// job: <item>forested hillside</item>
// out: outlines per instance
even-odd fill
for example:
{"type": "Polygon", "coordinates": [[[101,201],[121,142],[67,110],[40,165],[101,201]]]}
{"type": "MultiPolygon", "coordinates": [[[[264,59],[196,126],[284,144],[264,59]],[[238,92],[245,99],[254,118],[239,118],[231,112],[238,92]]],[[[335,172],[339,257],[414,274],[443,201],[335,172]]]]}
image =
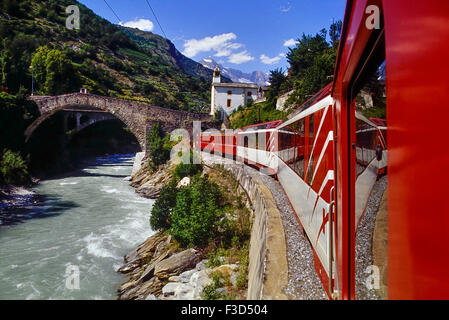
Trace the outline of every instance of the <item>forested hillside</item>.
{"type": "Polygon", "coordinates": [[[130,33],[98,16],[85,6],[72,0],[21,1],[5,0],[0,4],[0,87],[11,94],[17,94],[22,86],[26,92],[31,92],[31,72],[30,65],[33,64],[36,79],[35,88],[36,94],[58,94],[76,91],[81,87],[86,87],[90,93],[141,100],[152,104],[170,108],[188,110],[200,102],[207,103],[209,99],[209,84],[207,71],[193,61],[185,64],[186,71],[171,54],[176,53],[176,49],[166,44],[170,42],[162,38],[150,45],[137,41],[130,33]],[[67,15],[65,11],[67,5],[77,4],[80,10],[80,29],[69,30],[65,25],[67,15]]]}
{"type": "MultiPolygon", "coordinates": [[[[208,106],[210,99],[210,80],[211,72],[199,64],[181,55],[168,40],[151,33],[140,34],[135,30],[126,29],[111,23],[97,15],[84,5],[72,0],[46,0],[42,1],[20,0],[1,0],[0,5],[0,183],[27,183],[30,179],[27,167],[30,163],[45,163],[49,166],[53,165],[47,158],[54,158],[63,151],[56,139],[34,138],[34,150],[39,150],[41,156],[33,158],[30,143],[25,145],[23,133],[25,129],[38,115],[37,105],[25,99],[31,94],[32,79],[34,73],[34,95],[53,95],[76,92],[82,87],[88,88],[89,93],[137,100],[163,107],[197,112],[199,105],[208,106]],[[66,6],[76,4],[80,10],[80,30],[66,28],[66,6]]],[[[97,131],[90,134],[90,140],[101,132],[117,132],[114,137],[114,144],[124,133],[112,125],[98,125],[97,131]]],[[[41,134],[46,134],[51,138],[59,126],[50,121],[47,129],[44,125],[41,134]]],[[[96,143],[95,148],[106,142],[96,143]]]]}

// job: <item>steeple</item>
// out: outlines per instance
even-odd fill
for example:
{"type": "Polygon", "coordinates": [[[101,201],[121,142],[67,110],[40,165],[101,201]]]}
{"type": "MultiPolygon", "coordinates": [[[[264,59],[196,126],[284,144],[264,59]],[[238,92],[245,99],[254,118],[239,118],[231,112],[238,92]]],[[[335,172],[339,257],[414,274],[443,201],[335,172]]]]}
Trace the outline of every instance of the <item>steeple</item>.
{"type": "Polygon", "coordinates": [[[221,83],[221,72],[218,66],[216,66],[215,70],[214,68],[213,77],[213,81],[211,82],[216,83],[221,83]]]}

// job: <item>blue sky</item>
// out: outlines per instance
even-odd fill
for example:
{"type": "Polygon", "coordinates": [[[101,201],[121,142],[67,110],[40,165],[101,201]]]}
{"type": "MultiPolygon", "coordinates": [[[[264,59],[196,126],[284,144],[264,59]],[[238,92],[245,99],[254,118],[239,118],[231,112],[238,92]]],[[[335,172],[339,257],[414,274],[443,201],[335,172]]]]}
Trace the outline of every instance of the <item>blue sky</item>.
{"type": "MultiPolygon", "coordinates": [[[[284,56],[288,51],[288,45],[294,46],[293,40],[298,38],[303,34],[316,34],[320,29],[329,27],[333,18],[337,20],[343,18],[346,0],[226,0],[222,1],[208,0],[149,0],[167,37],[174,43],[178,50],[196,61],[210,56],[227,67],[239,69],[245,72],[260,70],[267,72],[281,66],[284,70],[289,66],[284,56]]],[[[120,18],[122,24],[134,26],[163,35],[161,30],[145,0],[106,0],[120,18]]],[[[103,0],[81,0],[80,2],[92,9],[95,13],[116,24],[118,20],[103,0]]]]}

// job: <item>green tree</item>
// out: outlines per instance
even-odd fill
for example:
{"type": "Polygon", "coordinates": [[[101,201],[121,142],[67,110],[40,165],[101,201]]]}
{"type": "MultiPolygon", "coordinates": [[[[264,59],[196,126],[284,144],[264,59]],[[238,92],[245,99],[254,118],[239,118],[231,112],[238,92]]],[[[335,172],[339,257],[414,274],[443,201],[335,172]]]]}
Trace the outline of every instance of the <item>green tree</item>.
{"type": "Polygon", "coordinates": [[[271,84],[267,94],[267,99],[270,101],[274,100],[279,94],[281,86],[286,80],[286,76],[283,71],[282,68],[278,68],[270,71],[270,75],[269,80],[270,84],[271,84]]]}
{"type": "Polygon", "coordinates": [[[46,46],[38,48],[34,54],[31,63],[33,67],[36,79],[36,87],[40,89],[44,94],[55,95],[77,91],[80,86],[80,81],[79,76],[72,64],[66,53],[58,49],[51,49],[46,46]]]}
{"type": "Polygon", "coordinates": [[[171,225],[170,220],[171,211],[176,204],[177,192],[175,180],[171,182],[171,183],[164,187],[161,191],[159,196],[155,202],[151,211],[150,223],[152,230],[165,230],[169,229],[171,225]]]}
{"type": "Polygon", "coordinates": [[[31,182],[31,177],[29,173],[27,165],[24,159],[20,155],[19,153],[16,153],[9,150],[4,150],[4,152],[0,162],[0,170],[2,174],[4,181],[9,184],[21,185],[31,182]]]}
{"type": "Polygon", "coordinates": [[[22,149],[24,145],[24,137],[23,133],[30,123],[39,116],[39,111],[36,105],[33,101],[26,100],[25,96],[18,97],[2,92],[0,95],[0,150],[7,149],[18,151],[22,149]]]}
{"type": "Polygon", "coordinates": [[[170,151],[165,148],[164,143],[164,137],[165,135],[160,126],[159,122],[155,122],[152,127],[148,134],[149,154],[151,158],[151,166],[155,169],[160,165],[166,163],[170,156],[170,151]]]}
{"type": "Polygon", "coordinates": [[[342,25],[342,21],[340,20],[337,21],[332,23],[329,29],[329,35],[331,39],[331,43],[333,47],[339,46],[338,45],[341,35],[342,25]]]}
{"type": "Polygon", "coordinates": [[[208,180],[208,177],[197,177],[189,187],[184,187],[179,190],[176,199],[176,204],[171,215],[171,226],[170,233],[184,246],[206,246],[218,231],[217,228],[220,215],[220,202],[221,196],[218,185],[208,180]]]}
{"type": "Polygon", "coordinates": [[[297,106],[302,104],[318,91],[332,81],[332,76],[334,72],[339,40],[341,32],[341,21],[336,21],[330,26],[329,33],[325,28],[313,36],[303,34],[301,38],[297,40],[297,45],[293,48],[289,48],[290,53],[287,53],[287,59],[290,65],[289,74],[286,83],[290,84],[295,91],[288,101],[289,103],[297,106]],[[331,42],[326,41],[328,33],[330,38],[331,42]]]}

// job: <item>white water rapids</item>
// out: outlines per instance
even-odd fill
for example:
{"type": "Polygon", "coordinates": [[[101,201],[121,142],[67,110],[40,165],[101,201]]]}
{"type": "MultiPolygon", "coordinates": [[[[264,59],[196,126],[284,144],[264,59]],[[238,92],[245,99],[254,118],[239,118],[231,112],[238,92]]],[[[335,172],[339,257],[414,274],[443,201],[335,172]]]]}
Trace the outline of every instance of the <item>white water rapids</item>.
{"type": "Polygon", "coordinates": [[[98,158],[87,163],[85,168],[70,173],[63,177],[42,181],[33,189],[40,195],[37,202],[8,215],[16,214],[20,219],[12,224],[0,224],[0,299],[116,299],[116,288],[127,279],[115,271],[123,264],[123,256],[152,234],[149,224],[150,211],[154,201],[139,197],[123,178],[131,174],[134,155],[115,155],[98,158]],[[75,277],[76,269],[79,270],[79,289],[76,289],[75,277]]]}

